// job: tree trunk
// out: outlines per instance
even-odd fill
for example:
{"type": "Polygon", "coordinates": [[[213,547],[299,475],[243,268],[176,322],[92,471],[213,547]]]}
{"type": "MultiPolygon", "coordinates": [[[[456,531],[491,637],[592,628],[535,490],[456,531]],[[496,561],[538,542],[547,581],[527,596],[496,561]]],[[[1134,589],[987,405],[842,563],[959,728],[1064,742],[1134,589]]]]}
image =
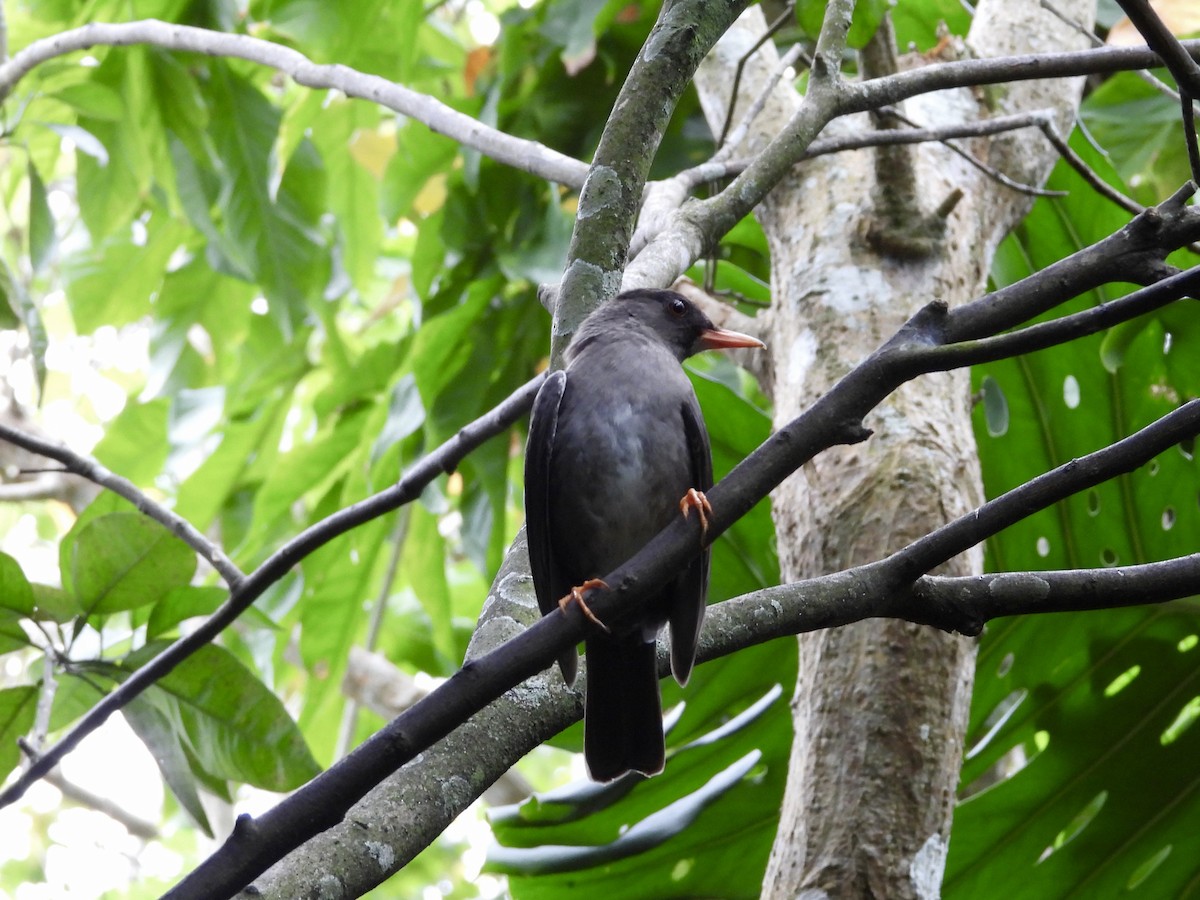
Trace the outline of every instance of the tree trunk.
{"type": "MultiPolygon", "coordinates": [[[[793,703],[795,736],[782,815],[762,896],[932,898],[940,893],[973,676],[975,642],[899,621],[878,620],[800,637],[800,673],[793,703]]],[[[995,245],[1028,209],[1031,198],[991,180],[943,146],[928,144],[877,158],[878,150],[844,153],[804,163],[757,211],[772,250],[772,303],[767,328],[776,422],[788,422],[930,300],[959,303],[983,293],[995,245]],[[959,189],[963,195],[947,216],[935,209],[959,189]]],[[[968,373],[923,376],[888,399],[864,423],[875,432],[865,443],[824,453],[778,488],[773,499],[783,579],[798,580],[874,560],[979,505],[982,493],[971,423],[968,373]]],[[[1031,0],[982,0],[968,43],[979,56],[1084,46],[1085,40],[1031,0]]],[[[710,122],[719,130],[728,100],[729,72],[762,29],[762,14],[754,7],[722,41],[697,80],[710,122]]],[[[1017,181],[1040,185],[1054,162],[1053,150],[1037,135],[970,145],[969,149],[1017,181]]],[[[1068,132],[1081,85],[1061,82],[1011,85],[992,109],[996,114],[1054,108],[1062,133],[1068,132]]],[[[907,102],[904,112],[923,125],[985,118],[988,96],[960,89],[907,102]]],[[[747,67],[739,107],[754,99],[777,62],[769,45],[747,67]]],[[[745,149],[758,147],[797,102],[788,86],[777,90],[771,108],[745,149]]],[[[944,575],[982,571],[981,547],[946,565],[944,575]]],[[[1065,11],[1090,27],[1092,2],[1072,0],[1065,11]]],[[[829,131],[871,128],[866,116],[834,122],[829,131]]],[[[920,57],[901,61],[901,68],[924,64],[920,57]]]]}

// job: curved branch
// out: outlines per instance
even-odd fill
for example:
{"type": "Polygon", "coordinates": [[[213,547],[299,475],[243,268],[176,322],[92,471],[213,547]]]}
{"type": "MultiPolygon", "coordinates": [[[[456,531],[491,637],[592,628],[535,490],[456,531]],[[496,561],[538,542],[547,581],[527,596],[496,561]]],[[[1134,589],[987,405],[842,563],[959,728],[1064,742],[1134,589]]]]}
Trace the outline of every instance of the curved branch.
{"type": "MultiPolygon", "coordinates": [[[[671,217],[668,224],[647,246],[655,248],[655,254],[641,253],[626,270],[624,288],[670,283],[691,265],[697,257],[751,211],[806,153],[828,121],[841,116],[878,109],[922,94],[977,85],[1100,74],[1146,68],[1162,64],[1157,55],[1145,48],[1105,48],[1036,55],[1032,54],[961,60],[931,65],[857,83],[841,83],[837,91],[810,91],[798,111],[770,144],[722,192],[706,200],[690,202],[671,217]]],[[[1181,44],[1193,57],[1200,56],[1200,41],[1186,41],[1181,44]]]]}
{"type": "Polygon", "coordinates": [[[99,45],[120,46],[147,44],[172,50],[233,57],[268,66],[288,75],[298,84],[315,89],[335,89],[351,97],[368,100],[416,120],[430,128],[501,163],[552,182],[579,189],[587,172],[587,165],[535,142],[507,135],[430,97],[378,76],[366,74],[343,65],[316,64],[297,50],[242,34],[233,34],[155,20],[144,20],[125,23],[92,23],[32,42],[0,67],[0,100],[7,96],[18,82],[38,65],[66,54],[99,45]]]}
{"type": "MultiPolygon", "coordinates": [[[[466,455],[492,436],[500,433],[528,411],[545,376],[540,374],[516,390],[492,410],[460,429],[456,434],[411,467],[395,485],[331,515],[306,529],[269,557],[262,565],[232,588],[226,602],[195,631],[179,639],[133,673],[86,714],[60,741],[43,753],[0,794],[0,808],[18,800],[32,784],[44,776],[88,734],[202,646],[208,644],[254,602],[269,587],[285,575],[295,564],[318,548],[355,527],[417,499],[424,487],[440,474],[453,471],[466,455]]],[[[57,451],[53,444],[45,449],[57,451]]]]}
{"type": "MultiPolygon", "coordinates": [[[[471,660],[438,689],[373,736],[346,758],[256,820],[244,815],[225,844],[166,896],[179,900],[241,888],[292,849],[341,822],[348,809],[385,777],[435,744],[517,684],[549,667],[564,648],[582,640],[593,626],[574,605],[565,614],[544,616],[494,649],[471,660]]],[[[1134,467],[1187,436],[1200,433],[1200,400],[1192,402],[1128,439],[1035,480],[1032,495],[1019,489],[966,517],[886,559],[859,568],[781,588],[771,588],[712,608],[702,637],[699,658],[707,660],[772,638],[878,616],[898,616],[906,609],[897,598],[928,570],[1039,507],[1134,467]],[[805,599],[789,605],[778,602],[790,593],[805,599]],[[823,597],[815,611],[808,601],[823,597]]],[[[900,385],[934,368],[951,369],[956,363],[934,366],[924,348],[945,340],[954,313],[928,306],[802,414],[771,437],[707,493],[714,510],[704,540],[713,541],[788,476],[823,449],[868,438],[862,418],[900,385]]],[[[699,523],[679,518],[605,579],[610,589],[590,592],[587,601],[594,614],[615,627],[638,610],[641,599],[702,549],[699,523]]],[[[922,622],[968,632],[979,627],[978,617],[954,607],[920,611],[922,622]]],[[[1058,302],[1066,301],[1054,272],[1030,275],[1027,293],[1043,292],[1058,302]]],[[[1153,230],[1161,241],[1169,233],[1177,239],[1200,226],[1200,214],[1182,209],[1171,228],[1153,230]]],[[[560,721],[564,699],[551,699],[556,713],[538,714],[539,722],[560,721]]],[[[551,735],[532,728],[521,732],[530,747],[551,735]]],[[[1003,301],[1022,309],[1027,297],[1013,293],[1003,301]]],[[[1146,249],[1136,241],[1124,251],[1135,258],[1146,249]]],[[[470,800],[488,785],[472,784],[470,800]]]]}

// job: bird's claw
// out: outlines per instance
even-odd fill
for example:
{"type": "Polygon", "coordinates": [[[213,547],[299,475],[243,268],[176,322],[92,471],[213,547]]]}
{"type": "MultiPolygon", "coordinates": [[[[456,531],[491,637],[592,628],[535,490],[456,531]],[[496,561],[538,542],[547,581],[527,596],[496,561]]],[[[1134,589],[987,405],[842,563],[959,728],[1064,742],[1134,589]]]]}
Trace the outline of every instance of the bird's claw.
{"type": "Polygon", "coordinates": [[[704,493],[694,488],[690,488],[679,503],[680,510],[685,519],[689,518],[690,511],[694,508],[697,512],[702,530],[702,541],[706,535],[709,524],[709,518],[713,513],[712,507],[704,493]]]}
{"type": "Polygon", "coordinates": [[[565,614],[569,605],[573,602],[578,605],[581,610],[588,619],[607,633],[611,633],[609,628],[592,612],[585,601],[583,596],[586,591],[598,588],[608,589],[608,585],[602,579],[592,578],[578,586],[572,587],[569,593],[560,599],[558,604],[561,611],[565,614]]]}

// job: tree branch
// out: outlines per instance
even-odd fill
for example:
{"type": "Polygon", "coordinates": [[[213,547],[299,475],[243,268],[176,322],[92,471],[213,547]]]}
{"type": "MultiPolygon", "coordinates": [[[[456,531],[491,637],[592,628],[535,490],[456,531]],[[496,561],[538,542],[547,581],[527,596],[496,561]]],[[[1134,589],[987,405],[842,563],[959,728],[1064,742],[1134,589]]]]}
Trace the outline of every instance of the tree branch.
{"type": "MultiPolygon", "coordinates": [[[[825,125],[834,118],[888,106],[925,93],[980,85],[1126,71],[1160,65],[1158,56],[1146,48],[1104,48],[1049,54],[1032,54],[953,61],[910,70],[862,82],[843,84],[835,96],[815,94],[811,88],[799,110],[770,144],[718,196],[686,204],[671,217],[668,224],[649,244],[655,253],[641,253],[627,268],[622,286],[626,288],[670,283],[687,269],[702,252],[750,212],[806,152],[825,125]]],[[[1181,44],[1192,57],[1200,56],[1200,41],[1186,41],[1181,44]]]]}
{"type": "MultiPolygon", "coordinates": [[[[227,601],[198,628],[175,642],[136,671],[92,708],[61,740],[38,757],[29,768],[0,793],[0,808],[18,800],[32,784],[47,774],[69,752],[113,714],[226,628],[274,583],[307,555],[353,528],[418,498],[423,488],[441,473],[452,472],[465,456],[489,438],[503,431],[528,411],[545,375],[539,375],[525,384],[489,412],[470,423],[414,465],[393,486],[325,518],[297,535],[233,588],[227,601]]],[[[39,441],[48,452],[63,453],[57,445],[39,441]]]]}
{"type": "Polygon", "coordinates": [[[346,66],[316,64],[295,49],[245,35],[225,33],[155,20],[144,20],[125,23],[92,23],[32,42],[0,67],[0,100],[7,96],[24,76],[41,64],[66,54],[100,45],[119,46],[147,44],[171,50],[237,58],[268,66],[288,75],[297,83],[310,88],[337,90],[351,97],[368,100],[421,122],[435,132],[442,134],[503,164],[547,180],[578,189],[582,186],[588,166],[538,143],[505,134],[430,97],[383,78],[360,72],[346,66]]]}
{"type": "Polygon", "coordinates": [[[241,584],[245,576],[220,548],[206,538],[187,521],[151,499],[126,479],[112,472],[94,459],[73,451],[64,444],[45,439],[0,422],[0,439],[30,452],[59,462],[66,472],[80,476],[101,486],[126,499],[145,515],[161,524],[211,564],[231,589],[241,584]]]}
{"type": "Polygon", "coordinates": [[[612,108],[579,199],[579,209],[553,314],[551,360],[556,368],[576,328],[588,313],[619,292],[646,178],[677,101],[689,84],[698,64],[747,4],[747,0],[715,4],[699,0],[677,0],[666,4],[633,65],[612,108]]]}
{"type": "MultiPolygon", "coordinates": [[[[341,821],[348,809],[388,774],[416,757],[515,685],[548,667],[564,648],[582,640],[593,626],[574,606],[566,614],[541,617],[495,649],[469,661],[441,687],[369,739],[346,758],[256,820],[244,815],[226,843],[167,896],[174,898],[204,897],[241,888],[290,850],[341,821]]],[[[882,615],[894,617],[907,609],[896,598],[925,572],[1040,507],[1130,469],[1200,429],[1200,401],[1193,401],[1132,437],[1039,478],[886,559],[859,568],[783,588],[773,588],[713,607],[698,658],[710,659],[772,638],[882,615]],[[804,591],[805,603],[789,607],[777,601],[786,592],[804,591]],[[816,613],[807,603],[811,593],[824,598],[816,613]],[[729,617],[749,608],[740,625],[729,617]]],[[[891,340],[856,367],[808,409],[766,441],[707,493],[713,508],[705,540],[714,540],[794,471],[823,449],[868,438],[862,418],[900,385],[928,371],[952,369],[958,362],[932,360],[926,350],[959,331],[954,320],[960,313],[975,323],[977,306],[1013,305],[1018,312],[992,310],[987,320],[997,329],[1020,313],[1066,301],[1059,274],[1051,268],[1029,277],[1025,289],[995,302],[993,294],[951,312],[932,305],[917,313],[891,340]],[[1028,296],[1039,291],[1051,298],[1032,305],[1028,296]]],[[[604,580],[610,589],[590,592],[587,599],[593,613],[614,627],[637,611],[641,599],[701,550],[699,524],[679,518],[604,580]]],[[[937,609],[915,608],[916,621],[971,633],[982,624],[967,610],[951,607],[937,609]]],[[[1172,226],[1150,229],[1160,238],[1182,239],[1200,226],[1200,212],[1181,207],[1168,216],[1155,208],[1146,217],[1172,226]]],[[[1148,249],[1126,235],[1123,251],[1137,261],[1148,249]]],[[[523,562],[509,557],[510,573],[521,573],[523,562]]],[[[523,732],[527,739],[543,740],[548,735],[523,732]]]]}

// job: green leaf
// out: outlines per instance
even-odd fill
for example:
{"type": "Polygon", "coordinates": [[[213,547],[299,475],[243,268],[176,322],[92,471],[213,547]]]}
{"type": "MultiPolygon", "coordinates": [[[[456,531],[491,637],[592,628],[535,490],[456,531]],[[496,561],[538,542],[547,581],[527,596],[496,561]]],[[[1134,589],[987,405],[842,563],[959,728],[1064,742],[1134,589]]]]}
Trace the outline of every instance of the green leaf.
{"type": "Polygon", "coordinates": [[[0,689],[0,771],[6,774],[13,771],[20,762],[21,753],[18,747],[17,739],[25,736],[33,725],[37,701],[38,689],[32,686],[20,686],[0,689]]]}
{"type": "Polygon", "coordinates": [[[196,782],[180,739],[185,733],[176,699],[152,684],[122,709],[123,716],[134,732],[151,753],[165,781],[181,805],[205,834],[211,838],[213,832],[197,790],[196,782]]]}
{"type": "MultiPolygon", "coordinates": [[[[785,777],[790,733],[781,686],[772,684],[761,694],[752,693],[763,682],[752,677],[738,701],[725,707],[722,718],[701,732],[683,736],[677,714],[667,713],[670,750],[664,778],[622,780],[603,786],[584,781],[532,799],[518,806],[494,810],[490,818],[499,846],[490,852],[486,870],[507,873],[512,894],[521,900],[588,894],[617,898],[718,896],[724,898],[756,898],[778,820],[778,803],[785,777]]],[[[752,651],[758,665],[766,657],[752,651]]]]}
{"type": "Polygon", "coordinates": [[[144,403],[129,401],[117,417],[109,423],[102,438],[93,451],[93,456],[108,468],[137,485],[145,487],[153,484],[156,477],[161,474],[167,457],[166,427],[169,404],[164,398],[144,403]]]}
{"type": "Polygon", "coordinates": [[[35,609],[35,600],[33,590],[16,559],[0,551],[0,607],[25,616],[33,616],[35,609]]]}
{"type": "Polygon", "coordinates": [[[77,83],[68,85],[54,92],[50,95],[73,108],[79,113],[92,118],[110,121],[119,121],[125,113],[120,94],[109,86],[96,81],[82,81],[77,83]]]}
{"type": "Polygon", "coordinates": [[[30,259],[34,274],[40,272],[57,248],[57,239],[54,218],[49,206],[46,188],[36,167],[30,159],[28,167],[29,193],[29,245],[30,259]]]}
{"type": "Polygon", "coordinates": [[[32,643],[21,624],[21,620],[26,617],[10,609],[0,609],[0,655],[29,647],[32,643]]]}
{"type": "Polygon", "coordinates": [[[41,584],[33,584],[32,588],[35,600],[35,607],[33,618],[43,621],[50,621],[62,624],[69,621],[77,616],[82,615],[83,611],[73,596],[60,588],[41,584]]]}
{"type": "Polygon", "coordinates": [[[386,422],[371,448],[370,460],[373,465],[392,447],[418,430],[425,421],[425,412],[414,376],[410,373],[399,380],[393,387],[389,402],[386,422]]]}
{"type": "MultiPolygon", "coordinates": [[[[1200,692],[1200,657],[1195,652],[1195,601],[1164,606],[1003,620],[989,624],[981,644],[962,776],[966,797],[956,812],[943,893],[947,898],[976,896],[976,892],[1015,897],[1078,896],[1174,896],[1186,891],[1200,848],[1181,799],[1193,795],[1197,785],[1193,760],[1200,738],[1188,715],[1200,692]]],[[[985,486],[990,497],[1133,432],[1175,408],[1194,384],[1195,336],[1185,323],[1176,336],[1172,308],[1073,344],[978,368],[974,378],[992,379],[1007,401],[1008,429],[997,435],[985,411],[975,419],[985,486]]],[[[1152,561],[1193,553],[1200,524],[1200,471],[1192,455],[1176,448],[1135,471],[1082,493],[1011,527],[987,544],[989,569],[1087,568],[1152,561]]],[[[1126,214],[1103,202],[1068,168],[1059,166],[1047,187],[1070,190],[1069,197],[1039,200],[1025,223],[1002,247],[993,269],[997,284],[1004,284],[1072,252],[1123,224],[1126,214]]],[[[1108,163],[1076,135],[1071,143],[1111,184],[1120,182],[1108,163]]],[[[1125,291],[1112,286],[1069,303],[1053,315],[1078,311],[1125,291]]]]}
{"type": "Polygon", "coordinates": [[[447,545],[438,528],[438,517],[426,509],[423,504],[416,504],[412,507],[404,549],[403,570],[407,580],[429,618],[432,625],[432,643],[442,658],[443,665],[451,670],[457,666],[462,657],[455,638],[451,594],[446,572],[447,545]]]}
{"type": "Polygon", "coordinates": [[[280,178],[272,154],[281,116],[260,91],[222,64],[214,66],[209,95],[213,111],[209,132],[220,163],[221,189],[215,204],[221,214],[220,229],[227,239],[226,248],[242,248],[243,262],[265,290],[271,315],[284,334],[291,334],[301,322],[306,301],[317,296],[328,272],[328,253],[304,204],[325,195],[319,159],[303,141],[280,178]],[[271,185],[279,185],[278,193],[272,197],[271,185]]]}
{"type": "Polygon", "coordinates": [[[80,333],[91,334],[103,325],[127,325],[149,314],[152,297],[160,290],[168,260],[178,248],[185,233],[183,225],[167,220],[154,219],[147,225],[145,241],[136,240],[127,234],[113,235],[85,251],[73,255],[64,264],[67,297],[76,326],[80,333]],[[121,290],[113,290],[115,284],[121,284],[121,290]]]}
{"type": "Polygon", "coordinates": [[[94,160],[99,166],[104,167],[108,165],[109,159],[108,151],[104,144],[94,135],[84,128],[76,125],[53,123],[48,123],[47,128],[69,141],[75,147],[76,151],[84,154],[94,160]]]}
{"type": "MultiPolygon", "coordinates": [[[[279,699],[237,659],[218,645],[204,645],[156,683],[163,698],[158,709],[175,707],[166,719],[178,745],[187,750],[209,775],[275,791],[293,790],[319,772],[301,734],[279,699]]],[[[121,667],[130,673],[168,646],[165,642],[152,642],[124,660],[121,667]]]]}
{"type": "Polygon", "coordinates": [[[189,547],[156,522],[138,513],[118,512],[101,516],[87,523],[75,536],[70,550],[71,580],[81,605],[89,615],[110,613],[154,604],[173,588],[188,583],[196,568],[195,554],[189,547]]]}
{"type": "MultiPolygon", "coordinates": [[[[146,639],[151,640],[160,637],[182,622],[190,618],[210,615],[229,597],[228,591],[223,588],[187,585],[175,588],[168,593],[152,608],[146,627],[146,639]]],[[[252,609],[243,615],[252,615],[252,609]]]]}

